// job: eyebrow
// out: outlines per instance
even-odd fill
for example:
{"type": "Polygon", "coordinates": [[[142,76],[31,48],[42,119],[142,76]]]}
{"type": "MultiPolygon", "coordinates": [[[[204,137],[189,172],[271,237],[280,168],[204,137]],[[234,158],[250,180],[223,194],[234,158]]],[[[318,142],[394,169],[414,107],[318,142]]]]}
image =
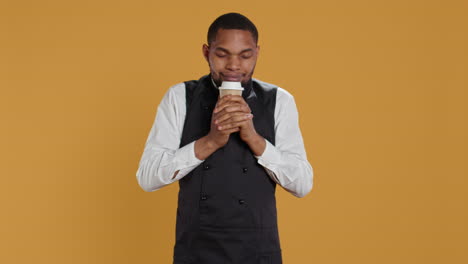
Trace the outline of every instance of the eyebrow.
{"type": "MultiPolygon", "coordinates": [[[[220,47],[216,47],[215,50],[216,50],[219,51],[217,50],[230,54],[232,53],[228,50],[224,48],[220,47]]],[[[250,52],[254,50],[251,48],[246,49],[242,50],[239,54],[245,53],[246,52],[250,52]]]]}

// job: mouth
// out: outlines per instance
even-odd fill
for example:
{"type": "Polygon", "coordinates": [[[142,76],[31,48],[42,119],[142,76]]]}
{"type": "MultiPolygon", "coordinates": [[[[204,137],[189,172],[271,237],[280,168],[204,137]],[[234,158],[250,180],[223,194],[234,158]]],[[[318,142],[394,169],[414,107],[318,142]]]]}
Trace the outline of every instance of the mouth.
{"type": "Polygon", "coordinates": [[[243,75],[241,74],[221,74],[223,73],[219,74],[222,76],[222,80],[224,81],[239,82],[242,80],[243,75]]]}

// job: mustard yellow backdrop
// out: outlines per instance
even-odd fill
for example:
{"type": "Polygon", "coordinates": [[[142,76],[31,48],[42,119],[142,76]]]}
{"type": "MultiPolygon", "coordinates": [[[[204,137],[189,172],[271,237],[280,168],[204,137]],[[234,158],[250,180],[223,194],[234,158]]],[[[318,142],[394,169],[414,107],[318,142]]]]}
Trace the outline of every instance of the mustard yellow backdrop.
{"type": "Polygon", "coordinates": [[[177,183],[152,194],[139,189],[135,175],[145,142],[162,96],[171,85],[205,75],[209,71],[201,53],[208,26],[217,16],[230,11],[240,12],[251,18],[259,27],[261,52],[255,77],[282,86],[295,96],[300,114],[300,122],[309,159],[315,171],[314,189],[306,198],[298,199],[278,188],[278,201],[280,233],[285,263],[355,264],[412,263],[468,263],[468,142],[467,106],[468,102],[468,2],[451,0],[391,0],[268,1],[240,0],[236,1],[76,0],[2,0],[0,4],[0,209],[0,263],[171,263],[175,226],[177,183]]]}

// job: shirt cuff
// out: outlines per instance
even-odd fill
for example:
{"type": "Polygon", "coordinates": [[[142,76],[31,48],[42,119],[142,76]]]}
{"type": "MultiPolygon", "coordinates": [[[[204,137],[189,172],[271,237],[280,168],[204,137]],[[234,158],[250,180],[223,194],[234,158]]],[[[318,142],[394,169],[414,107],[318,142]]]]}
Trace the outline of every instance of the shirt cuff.
{"type": "Polygon", "coordinates": [[[269,164],[277,164],[281,162],[281,157],[280,152],[276,149],[274,145],[270,143],[267,139],[265,139],[266,145],[265,149],[261,156],[255,156],[258,160],[259,163],[265,166],[269,164]]]}
{"type": "Polygon", "coordinates": [[[258,163],[263,166],[265,170],[271,179],[277,183],[280,184],[280,182],[277,176],[274,172],[275,169],[281,160],[280,153],[269,141],[265,139],[266,145],[265,149],[261,156],[254,156],[258,159],[258,163]]]}
{"type": "Polygon", "coordinates": [[[200,160],[196,157],[195,152],[195,141],[194,141],[177,150],[176,155],[179,158],[180,162],[177,166],[176,171],[178,170],[179,171],[173,180],[176,181],[182,178],[192,171],[195,168],[203,162],[203,160],[200,160]]]}

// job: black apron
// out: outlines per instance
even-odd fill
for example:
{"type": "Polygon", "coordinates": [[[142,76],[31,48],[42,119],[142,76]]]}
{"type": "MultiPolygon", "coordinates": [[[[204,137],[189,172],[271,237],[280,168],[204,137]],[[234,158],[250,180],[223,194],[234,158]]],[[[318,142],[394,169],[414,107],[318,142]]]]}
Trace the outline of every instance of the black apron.
{"type": "MultiPolygon", "coordinates": [[[[190,173],[179,181],[179,191],[176,228],[176,242],[174,250],[174,264],[282,264],[277,222],[275,192],[276,184],[270,179],[265,170],[257,161],[247,144],[240,139],[239,133],[232,133],[226,145],[216,151],[190,173]]],[[[213,85],[210,74],[197,81],[186,82],[186,100],[187,110],[180,148],[208,134],[210,129],[211,115],[219,95],[218,89],[213,85]]],[[[275,144],[274,121],[274,112],[276,101],[276,87],[253,79],[245,88],[242,95],[249,105],[254,116],[253,120],[256,131],[270,142],[275,144]]]]}

